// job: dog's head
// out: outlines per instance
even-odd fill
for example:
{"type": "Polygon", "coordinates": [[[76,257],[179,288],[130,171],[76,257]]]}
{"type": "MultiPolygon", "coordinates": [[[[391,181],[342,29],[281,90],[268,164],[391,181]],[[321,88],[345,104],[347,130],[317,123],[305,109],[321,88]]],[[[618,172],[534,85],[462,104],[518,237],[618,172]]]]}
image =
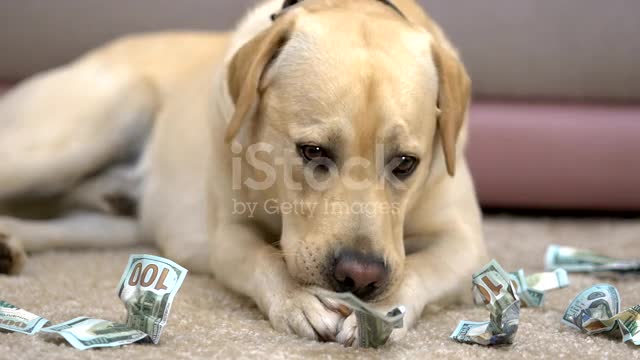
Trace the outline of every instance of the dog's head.
{"type": "Polygon", "coordinates": [[[311,0],[277,17],[273,26],[249,42],[236,53],[229,66],[229,89],[237,110],[228,128],[227,141],[233,141],[242,127],[249,142],[268,144],[255,156],[272,167],[277,179],[272,190],[286,211],[282,211],[283,228],[280,243],[289,272],[302,283],[340,291],[351,291],[365,299],[383,299],[403,277],[405,255],[403,226],[406,213],[425,186],[427,178],[435,173],[455,175],[456,142],[469,101],[469,79],[455,52],[423,28],[410,22],[381,2],[369,0],[311,0]],[[447,169],[432,168],[433,158],[444,155],[447,169]]]}

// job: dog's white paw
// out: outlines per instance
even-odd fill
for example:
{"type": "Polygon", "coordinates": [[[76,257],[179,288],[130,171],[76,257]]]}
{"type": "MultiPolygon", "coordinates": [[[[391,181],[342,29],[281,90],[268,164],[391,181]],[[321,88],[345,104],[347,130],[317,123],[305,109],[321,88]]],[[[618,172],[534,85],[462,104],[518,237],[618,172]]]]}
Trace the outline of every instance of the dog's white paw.
{"type": "Polygon", "coordinates": [[[310,292],[303,289],[297,289],[283,296],[281,300],[271,306],[268,316],[272,325],[276,330],[297,335],[305,338],[322,341],[336,341],[336,337],[340,325],[347,314],[344,311],[340,306],[326,300],[322,300],[310,292]]]}
{"type": "Polygon", "coordinates": [[[348,347],[353,346],[357,346],[358,342],[358,330],[357,319],[355,313],[351,313],[348,317],[345,318],[340,327],[338,333],[336,337],[336,342],[348,347]]]}
{"type": "Polygon", "coordinates": [[[0,230],[0,274],[8,274],[12,275],[17,274],[22,270],[26,262],[27,256],[22,244],[17,238],[5,233],[0,230]]]}
{"type": "MultiPolygon", "coordinates": [[[[348,347],[357,347],[359,343],[359,334],[356,314],[345,306],[331,300],[318,297],[311,291],[300,288],[286,294],[280,298],[281,300],[272,305],[269,311],[269,319],[272,325],[276,330],[287,333],[295,334],[302,337],[314,340],[336,342],[348,347]]],[[[408,312],[405,317],[405,327],[401,329],[395,329],[390,336],[389,342],[396,342],[402,339],[407,333],[407,329],[414,324],[414,314],[408,312]]],[[[384,309],[389,310],[390,306],[380,306],[380,312],[385,312],[384,309]]]]}

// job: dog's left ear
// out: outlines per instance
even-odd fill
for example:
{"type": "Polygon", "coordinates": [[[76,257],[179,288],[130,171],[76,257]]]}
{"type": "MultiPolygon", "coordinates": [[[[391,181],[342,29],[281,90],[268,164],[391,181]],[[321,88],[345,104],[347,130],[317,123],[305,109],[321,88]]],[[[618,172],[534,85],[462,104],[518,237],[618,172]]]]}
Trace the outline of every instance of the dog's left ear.
{"type": "Polygon", "coordinates": [[[263,91],[260,87],[262,78],[268,67],[288,40],[296,18],[295,14],[287,13],[276,20],[272,26],[254,38],[242,47],[233,57],[228,68],[228,84],[231,97],[235,105],[235,112],[227,128],[225,140],[228,144],[237,136],[244,123],[255,117],[257,113],[263,91]]]}
{"type": "Polygon", "coordinates": [[[464,66],[453,49],[446,48],[436,42],[432,42],[432,52],[435,64],[438,71],[439,81],[438,107],[440,111],[438,122],[438,130],[440,134],[446,162],[447,170],[450,176],[454,177],[456,168],[456,147],[458,136],[462,127],[470,101],[471,91],[471,81],[464,66]]]}

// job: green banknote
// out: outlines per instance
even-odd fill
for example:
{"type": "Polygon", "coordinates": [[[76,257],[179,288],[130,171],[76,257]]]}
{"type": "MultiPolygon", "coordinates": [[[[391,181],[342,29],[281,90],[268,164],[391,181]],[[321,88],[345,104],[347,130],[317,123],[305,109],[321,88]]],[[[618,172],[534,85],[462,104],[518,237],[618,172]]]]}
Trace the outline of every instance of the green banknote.
{"type": "Polygon", "coordinates": [[[369,348],[376,348],[386,344],[393,330],[402,328],[405,311],[404,306],[400,306],[385,314],[379,312],[366,303],[362,301],[351,293],[335,293],[322,290],[317,290],[316,295],[329,299],[331,299],[343,304],[351,309],[355,312],[358,326],[358,347],[369,348]]]}
{"type": "Polygon", "coordinates": [[[125,325],[103,320],[95,319],[84,317],[80,317],[70,321],[43,329],[42,331],[61,335],[75,348],[81,350],[100,347],[112,347],[130,344],[139,341],[148,337],[146,333],[130,328],[125,325]]]}
{"type": "Polygon", "coordinates": [[[568,278],[568,274],[566,270],[561,268],[550,272],[536,273],[526,277],[527,287],[538,291],[546,291],[563,288],[567,287],[570,283],[568,278]]]}
{"type": "Polygon", "coordinates": [[[591,287],[580,293],[570,304],[563,315],[562,322],[571,327],[584,332],[590,335],[600,333],[606,333],[611,334],[618,330],[622,336],[623,342],[631,341],[636,345],[640,345],[640,305],[635,306],[621,312],[620,298],[617,290],[614,286],[607,284],[600,284],[591,287]]]}
{"type": "MultiPolygon", "coordinates": [[[[522,307],[540,307],[544,304],[545,293],[551,290],[559,289],[567,287],[569,283],[568,275],[565,269],[557,269],[551,272],[538,273],[527,276],[522,268],[517,271],[509,274],[515,284],[516,290],[521,300],[522,307]]],[[[478,304],[478,296],[475,294],[476,304],[478,304]]]]}
{"type": "Polygon", "coordinates": [[[527,278],[525,274],[523,269],[519,269],[518,271],[510,273],[509,274],[514,284],[515,289],[521,300],[521,307],[542,307],[545,297],[545,292],[528,288],[527,278]]]}
{"type": "Polygon", "coordinates": [[[617,324],[621,332],[623,342],[631,341],[635,345],[640,346],[640,305],[636,305],[620,313],[607,321],[615,321],[617,324]]]}
{"type": "Polygon", "coordinates": [[[551,245],[547,250],[545,258],[545,265],[546,269],[551,270],[562,268],[569,272],[601,272],[605,271],[624,272],[640,272],[640,260],[627,260],[617,259],[597,254],[591,251],[555,245],[551,245]]]}
{"type": "Polygon", "coordinates": [[[117,289],[117,293],[127,309],[126,323],[121,324],[99,319],[83,317],[43,329],[42,331],[61,335],[74,347],[81,350],[98,347],[114,347],[139,341],[146,338],[157,344],[168,317],[174,297],[181,286],[187,274],[187,270],[174,262],[157,256],[147,255],[131,255],[117,289]]]}
{"type": "Polygon", "coordinates": [[[127,319],[126,323],[130,328],[139,330],[149,335],[152,342],[157,344],[166,323],[174,297],[181,286],[187,274],[187,270],[174,262],[160,257],[149,255],[131,255],[129,262],[121,279],[117,292],[120,298],[124,303],[127,310],[127,319]]]}
{"type": "Polygon", "coordinates": [[[48,321],[48,320],[24,310],[4,301],[0,300],[0,329],[32,335],[38,332],[48,321]]]}
{"type": "Polygon", "coordinates": [[[452,338],[457,341],[464,343],[476,344],[479,343],[476,339],[485,339],[485,334],[489,333],[489,329],[490,321],[480,322],[476,322],[463,320],[459,322],[451,337],[452,338]]]}
{"type": "Polygon", "coordinates": [[[450,337],[459,342],[484,345],[497,345],[513,343],[518,328],[520,311],[520,300],[515,289],[515,283],[497,261],[493,260],[473,276],[473,285],[475,290],[476,298],[487,306],[490,311],[490,318],[488,322],[477,322],[461,321],[450,337]]]}

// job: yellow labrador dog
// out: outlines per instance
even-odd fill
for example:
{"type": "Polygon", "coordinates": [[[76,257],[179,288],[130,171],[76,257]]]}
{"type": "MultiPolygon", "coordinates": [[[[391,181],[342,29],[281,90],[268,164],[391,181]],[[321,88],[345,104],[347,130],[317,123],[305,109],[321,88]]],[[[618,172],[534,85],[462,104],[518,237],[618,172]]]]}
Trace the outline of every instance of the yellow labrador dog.
{"type": "Polygon", "coordinates": [[[400,304],[406,305],[405,329],[415,323],[426,305],[467,285],[470,275],[485,258],[480,214],[463,151],[467,135],[466,122],[471,83],[457,53],[437,25],[411,0],[316,0],[296,1],[268,0],[248,14],[233,33],[166,33],[129,37],[104,46],[70,64],[28,79],[0,100],[0,200],[4,214],[0,219],[0,271],[14,273],[24,264],[25,252],[58,248],[101,247],[154,243],[163,254],[196,271],[211,273],[228,287],[253,299],[276,329],[310,338],[352,344],[357,336],[356,319],[331,302],[313,295],[316,288],[351,292],[385,310],[400,304]]]}

